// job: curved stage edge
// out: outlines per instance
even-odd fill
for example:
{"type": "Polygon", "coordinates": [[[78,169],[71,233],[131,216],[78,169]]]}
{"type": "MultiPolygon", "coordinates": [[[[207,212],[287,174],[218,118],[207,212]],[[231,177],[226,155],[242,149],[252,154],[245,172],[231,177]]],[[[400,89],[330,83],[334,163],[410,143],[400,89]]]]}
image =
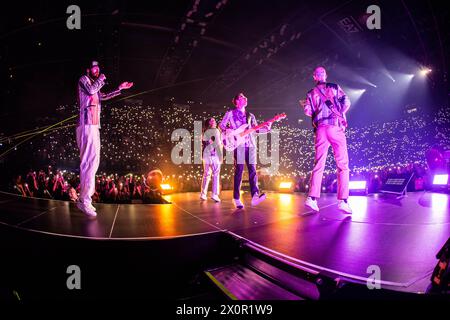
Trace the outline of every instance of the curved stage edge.
{"type": "Polygon", "coordinates": [[[28,198],[0,192],[0,220],[1,248],[6,258],[1,271],[5,290],[17,288],[26,297],[83,298],[87,291],[90,297],[115,297],[119,296],[178,299],[211,294],[210,288],[203,290],[191,290],[203,271],[233,264],[239,259],[244,245],[270,258],[311,274],[325,274],[334,279],[340,278],[362,285],[366,284],[374,267],[380,268],[382,289],[411,293],[424,293],[430,283],[430,275],[437,261],[435,256],[450,234],[449,195],[424,192],[410,193],[402,201],[386,195],[352,196],[349,200],[354,212],[350,217],[337,211],[335,195],[326,194],[319,200],[320,212],[316,214],[304,207],[305,195],[295,193],[268,193],[267,200],[256,207],[250,206],[250,197],[247,193],[243,195],[246,206],[243,210],[235,210],[231,200],[231,192],[224,191],[221,203],[199,201],[198,193],[182,193],[165,196],[172,204],[96,204],[98,215],[96,219],[88,219],[71,203],[62,201],[28,198]],[[75,292],[64,289],[68,275],[66,266],[77,265],[83,271],[86,290],[75,292]]]}

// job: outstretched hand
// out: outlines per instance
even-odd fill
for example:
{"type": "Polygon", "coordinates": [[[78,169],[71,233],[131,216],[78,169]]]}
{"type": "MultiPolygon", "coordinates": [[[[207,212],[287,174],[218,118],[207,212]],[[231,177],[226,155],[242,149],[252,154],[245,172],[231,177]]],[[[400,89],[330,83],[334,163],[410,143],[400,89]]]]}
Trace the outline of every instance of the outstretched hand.
{"type": "Polygon", "coordinates": [[[135,84],[132,82],[124,82],[119,85],[119,90],[126,89],[132,88],[131,87],[135,84]]]}

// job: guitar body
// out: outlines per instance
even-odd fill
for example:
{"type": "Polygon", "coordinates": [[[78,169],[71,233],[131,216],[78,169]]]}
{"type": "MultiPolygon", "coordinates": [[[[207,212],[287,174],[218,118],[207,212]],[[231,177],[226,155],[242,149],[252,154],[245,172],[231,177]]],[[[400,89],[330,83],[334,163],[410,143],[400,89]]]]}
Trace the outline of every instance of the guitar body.
{"type": "Polygon", "coordinates": [[[281,114],[277,115],[273,118],[257,126],[252,128],[248,128],[248,124],[243,124],[238,128],[234,130],[228,130],[222,134],[222,138],[224,147],[227,151],[233,151],[239,146],[245,143],[245,137],[249,134],[258,130],[274,122],[279,121],[286,118],[286,113],[281,114]]]}
{"type": "Polygon", "coordinates": [[[245,136],[241,136],[241,132],[242,133],[246,130],[248,126],[247,124],[243,124],[238,128],[234,130],[231,130],[222,135],[224,148],[228,151],[232,151],[236,149],[240,145],[244,144],[245,140],[245,136]]]}

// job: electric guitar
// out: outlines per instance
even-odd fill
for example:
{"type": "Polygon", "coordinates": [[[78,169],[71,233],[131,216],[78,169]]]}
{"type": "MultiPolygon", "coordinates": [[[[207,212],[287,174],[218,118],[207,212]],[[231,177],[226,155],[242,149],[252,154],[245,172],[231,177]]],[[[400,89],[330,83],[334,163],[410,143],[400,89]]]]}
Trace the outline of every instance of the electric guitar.
{"type": "Polygon", "coordinates": [[[232,130],[228,130],[223,133],[222,137],[224,148],[228,151],[232,151],[245,142],[245,137],[251,133],[270,124],[281,120],[285,118],[287,114],[283,113],[277,115],[273,118],[262,123],[254,127],[247,129],[248,124],[242,124],[239,128],[232,130]]]}

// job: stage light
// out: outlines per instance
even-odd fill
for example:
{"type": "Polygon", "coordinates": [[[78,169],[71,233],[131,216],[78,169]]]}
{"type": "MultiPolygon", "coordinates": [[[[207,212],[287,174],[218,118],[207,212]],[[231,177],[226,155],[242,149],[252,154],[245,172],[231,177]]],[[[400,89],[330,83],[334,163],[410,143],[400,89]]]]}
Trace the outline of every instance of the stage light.
{"type": "Polygon", "coordinates": [[[161,189],[166,191],[173,190],[173,187],[169,184],[161,184],[160,187],[161,185],[161,189]]]}
{"type": "Polygon", "coordinates": [[[366,188],[366,181],[350,181],[349,184],[349,190],[362,190],[366,188]]]}
{"type": "Polygon", "coordinates": [[[447,185],[448,183],[448,174],[435,174],[433,180],[433,185],[447,185]]]}
{"type": "Polygon", "coordinates": [[[280,189],[290,189],[292,186],[292,182],[281,182],[279,186],[280,189]]]}
{"type": "Polygon", "coordinates": [[[392,75],[386,68],[382,68],[381,71],[381,73],[385,75],[387,77],[393,82],[396,82],[395,78],[392,75]]]}
{"type": "Polygon", "coordinates": [[[367,193],[367,182],[363,180],[361,181],[350,181],[349,184],[349,190],[351,195],[361,194],[366,195],[367,193]]]}
{"type": "Polygon", "coordinates": [[[426,76],[431,72],[433,71],[430,68],[424,67],[422,68],[421,68],[419,72],[422,76],[426,76]]]}
{"type": "Polygon", "coordinates": [[[346,90],[346,91],[351,100],[353,104],[357,104],[356,103],[366,91],[366,89],[352,89],[350,88],[346,90]]]}
{"type": "Polygon", "coordinates": [[[281,181],[279,185],[279,191],[282,192],[293,192],[294,190],[294,183],[290,181],[281,181]]]}

